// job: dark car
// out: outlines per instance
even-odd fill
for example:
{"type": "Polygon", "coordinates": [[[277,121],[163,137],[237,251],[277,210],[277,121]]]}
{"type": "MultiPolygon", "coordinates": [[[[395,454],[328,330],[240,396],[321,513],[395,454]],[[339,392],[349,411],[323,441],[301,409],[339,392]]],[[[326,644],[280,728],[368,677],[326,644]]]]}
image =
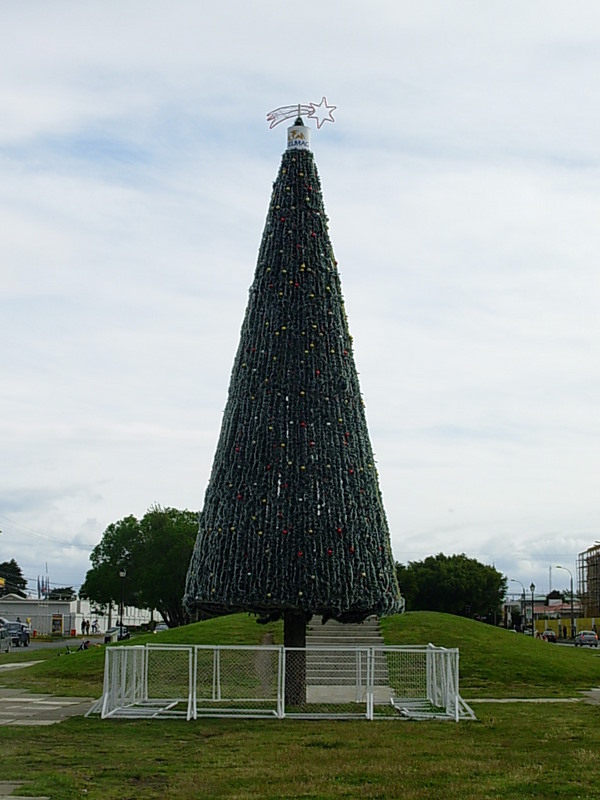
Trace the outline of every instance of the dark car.
{"type": "Polygon", "coordinates": [[[547,629],[542,633],[542,638],[547,641],[550,642],[556,643],[557,641],[557,637],[556,633],[552,630],[551,629],[547,629]]]}
{"type": "Polygon", "coordinates": [[[105,634],[104,639],[105,644],[115,641],[125,640],[130,639],[130,634],[126,626],[122,626],[114,626],[108,629],[105,634]]]}
{"type": "Polygon", "coordinates": [[[20,622],[9,622],[5,624],[4,628],[7,632],[13,645],[18,647],[22,645],[25,647],[29,646],[30,638],[30,634],[27,626],[20,622]]]}
{"type": "Polygon", "coordinates": [[[575,646],[582,646],[587,645],[591,646],[598,647],[598,636],[595,631],[583,630],[576,635],[575,640],[575,646]]]}

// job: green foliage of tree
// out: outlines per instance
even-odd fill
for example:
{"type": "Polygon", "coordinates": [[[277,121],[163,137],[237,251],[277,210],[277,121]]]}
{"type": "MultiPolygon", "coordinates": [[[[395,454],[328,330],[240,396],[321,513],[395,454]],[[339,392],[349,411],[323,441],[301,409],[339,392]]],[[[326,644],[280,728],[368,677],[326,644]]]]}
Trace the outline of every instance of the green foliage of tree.
{"type": "Polygon", "coordinates": [[[26,593],[27,581],[15,559],[11,559],[8,561],[0,562],[0,577],[3,581],[0,585],[0,596],[8,594],[16,594],[26,598],[26,593]]]}
{"type": "Polygon", "coordinates": [[[124,584],[125,592],[124,600],[127,605],[138,605],[139,598],[136,593],[134,579],[135,571],[134,566],[140,543],[140,524],[136,516],[130,515],[107,527],[99,544],[95,547],[90,556],[92,567],[87,573],[84,583],[80,590],[80,595],[102,605],[106,605],[120,599],[121,585],[119,571],[124,568],[130,577],[124,584]]]}
{"type": "Polygon", "coordinates": [[[500,607],[507,590],[507,578],[493,567],[485,565],[475,559],[469,558],[464,554],[448,556],[441,553],[419,561],[410,562],[406,565],[396,564],[398,580],[406,600],[407,610],[423,610],[444,612],[464,616],[487,618],[494,615],[500,607]]]}
{"type": "Polygon", "coordinates": [[[144,608],[157,608],[171,627],[182,624],[187,620],[182,605],[186,573],[198,527],[198,516],[196,512],[152,506],[140,520],[130,515],[108,526],[104,533],[101,542],[93,549],[90,559],[92,565],[80,590],[80,596],[85,597],[101,606],[111,603],[119,603],[123,586],[125,605],[132,605],[144,608]],[[119,573],[124,570],[126,574],[123,583],[119,573]]]}
{"type": "Polygon", "coordinates": [[[155,506],[149,510],[140,522],[143,540],[143,568],[136,577],[139,587],[140,595],[147,607],[158,609],[167,623],[171,626],[184,624],[188,617],[182,606],[187,570],[198,531],[198,516],[197,512],[155,506]]]}

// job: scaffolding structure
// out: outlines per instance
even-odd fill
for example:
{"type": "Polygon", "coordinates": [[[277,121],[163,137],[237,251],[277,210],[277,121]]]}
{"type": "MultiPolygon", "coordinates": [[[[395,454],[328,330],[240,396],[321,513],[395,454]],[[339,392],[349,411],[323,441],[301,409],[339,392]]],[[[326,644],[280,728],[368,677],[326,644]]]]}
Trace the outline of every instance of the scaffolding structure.
{"type": "Polygon", "coordinates": [[[578,555],[577,565],[578,583],[578,592],[581,606],[582,616],[600,618],[600,543],[598,543],[578,555]]]}

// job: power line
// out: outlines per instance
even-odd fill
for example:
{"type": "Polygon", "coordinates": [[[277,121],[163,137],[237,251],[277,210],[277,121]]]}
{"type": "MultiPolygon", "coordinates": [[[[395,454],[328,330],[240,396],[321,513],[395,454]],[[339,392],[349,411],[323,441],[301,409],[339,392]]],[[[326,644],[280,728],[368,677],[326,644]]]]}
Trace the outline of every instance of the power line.
{"type": "Polygon", "coordinates": [[[1,514],[0,515],[0,519],[9,523],[10,525],[42,540],[51,542],[65,546],[89,551],[93,550],[96,545],[75,542],[57,538],[41,533],[19,523],[1,514]]]}

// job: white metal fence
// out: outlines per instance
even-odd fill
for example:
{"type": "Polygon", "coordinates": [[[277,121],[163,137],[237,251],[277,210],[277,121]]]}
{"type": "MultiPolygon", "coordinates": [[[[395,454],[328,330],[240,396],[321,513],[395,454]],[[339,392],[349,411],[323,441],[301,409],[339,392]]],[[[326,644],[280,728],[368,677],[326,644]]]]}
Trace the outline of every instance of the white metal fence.
{"type": "Polygon", "coordinates": [[[148,645],[108,647],[106,653],[103,695],[96,707],[103,718],[183,718],[188,720],[211,716],[224,717],[367,718],[449,719],[457,721],[475,716],[459,694],[459,650],[432,646],[397,647],[323,646],[300,649],[278,646],[148,645]]]}

